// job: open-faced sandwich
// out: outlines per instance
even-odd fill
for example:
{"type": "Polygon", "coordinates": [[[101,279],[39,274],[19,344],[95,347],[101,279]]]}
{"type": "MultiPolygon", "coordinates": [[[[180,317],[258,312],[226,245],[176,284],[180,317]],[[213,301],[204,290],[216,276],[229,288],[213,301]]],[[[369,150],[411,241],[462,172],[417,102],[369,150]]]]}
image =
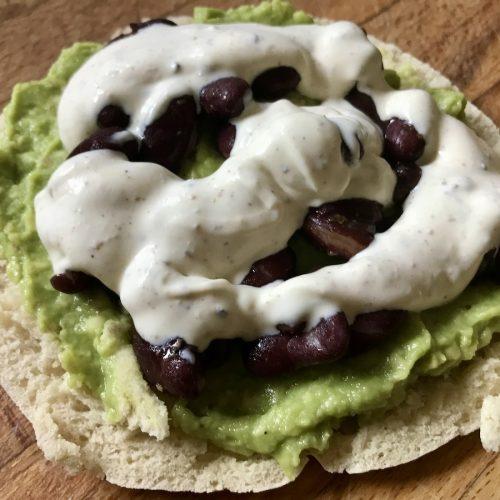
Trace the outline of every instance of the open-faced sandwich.
{"type": "Polygon", "coordinates": [[[91,468],[118,485],[165,490],[265,490],[293,480],[312,455],[329,471],[359,472],[408,462],[479,426],[486,449],[499,447],[500,343],[495,335],[500,329],[500,156],[498,128],[443,77],[423,63],[371,37],[353,23],[316,20],[282,0],[224,11],[197,7],[193,19],[139,21],[105,45],[81,42],[65,50],[43,80],[17,85],[6,108],[0,141],[1,383],[32,423],[44,455],[73,469],[91,468]]]}

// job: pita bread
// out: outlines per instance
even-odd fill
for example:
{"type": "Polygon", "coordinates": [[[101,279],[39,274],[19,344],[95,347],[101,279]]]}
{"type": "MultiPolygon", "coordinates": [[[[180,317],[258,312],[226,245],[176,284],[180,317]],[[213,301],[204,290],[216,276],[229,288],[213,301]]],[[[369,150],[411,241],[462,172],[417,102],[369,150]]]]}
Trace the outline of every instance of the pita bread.
{"type": "MultiPolygon", "coordinates": [[[[173,491],[209,492],[225,489],[237,492],[260,491],[278,487],[290,482],[273,459],[257,456],[246,458],[216,448],[205,442],[185,436],[172,429],[166,439],[159,440],[141,432],[137,424],[113,425],[107,422],[101,402],[88,394],[68,388],[65,374],[58,359],[58,345],[56,336],[39,331],[32,317],[23,310],[21,291],[7,279],[4,263],[0,263],[0,329],[2,336],[0,347],[0,383],[33,425],[38,444],[47,458],[65,465],[71,473],[88,468],[115,484],[126,487],[173,491]]],[[[413,460],[441,446],[455,437],[481,428],[481,436],[487,449],[498,451],[500,444],[500,340],[496,341],[472,360],[445,377],[419,380],[409,391],[404,403],[386,414],[384,418],[363,424],[354,435],[334,434],[328,452],[315,456],[329,472],[360,472],[393,466],[413,460]]],[[[373,42],[383,50],[387,66],[392,68],[409,61],[423,79],[434,86],[451,86],[450,82],[435,70],[395,47],[372,38],[373,42]]],[[[493,148],[500,159],[500,138],[497,128],[490,119],[469,103],[466,109],[467,122],[493,148]]]]}

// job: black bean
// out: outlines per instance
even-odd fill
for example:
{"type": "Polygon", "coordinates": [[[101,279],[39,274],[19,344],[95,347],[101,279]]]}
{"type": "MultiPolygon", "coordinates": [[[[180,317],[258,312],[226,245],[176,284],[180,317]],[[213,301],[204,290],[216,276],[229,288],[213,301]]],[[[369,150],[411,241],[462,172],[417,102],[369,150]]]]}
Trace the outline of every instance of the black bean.
{"type": "Polygon", "coordinates": [[[122,152],[131,162],[137,158],[139,148],[139,144],[137,140],[132,134],[117,127],[109,127],[111,128],[100,129],[89,137],[81,142],[76,148],[72,150],[68,157],[69,158],[88,151],[107,149],[122,152]],[[120,133],[121,138],[116,134],[120,133]]]}
{"type": "Polygon", "coordinates": [[[130,122],[130,118],[128,114],[126,114],[122,108],[116,105],[108,105],[103,107],[99,113],[97,119],[97,123],[100,128],[106,128],[117,127],[123,129],[127,128],[130,122]]]}
{"type": "Polygon", "coordinates": [[[397,204],[402,204],[410,193],[418,183],[421,177],[422,172],[420,167],[419,167],[413,163],[405,163],[397,162],[393,169],[397,177],[396,185],[393,194],[393,201],[397,204]]]}
{"type": "Polygon", "coordinates": [[[292,249],[288,247],[280,251],[257,261],[253,264],[250,270],[243,280],[242,284],[256,287],[260,287],[279,279],[284,280],[290,278],[293,274],[295,263],[295,255],[292,249]]]}
{"type": "Polygon", "coordinates": [[[337,256],[348,259],[364,249],[373,241],[373,234],[376,230],[376,224],[382,220],[382,206],[374,201],[362,199],[349,199],[325,204],[319,207],[310,209],[304,221],[302,228],[305,233],[317,247],[325,251],[331,256],[337,256]]]}
{"type": "Polygon", "coordinates": [[[152,19],[148,21],[137,23],[130,23],[131,33],[123,33],[114,38],[109,41],[107,45],[117,41],[128,37],[138,32],[139,30],[154,24],[162,24],[170,26],[177,26],[177,23],[167,19],[160,18],[156,19],[152,19]]]}
{"type": "Polygon", "coordinates": [[[306,324],[305,322],[300,322],[298,323],[293,325],[281,324],[276,325],[276,327],[280,333],[289,336],[302,334],[305,330],[306,324]]]}
{"type": "Polygon", "coordinates": [[[364,226],[354,222],[347,224],[343,222],[339,223],[335,221],[327,220],[314,216],[309,216],[303,226],[303,229],[307,236],[320,248],[325,251],[331,256],[337,256],[348,260],[355,255],[366,248],[373,240],[373,236],[364,226]]]}
{"type": "Polygon", "coordinates": [[[146,381],[153,387],[158,387],[172,395],[189,398],[197,396],[201,390],[203,383],[202,368],[196,348],[187,344],[180,338],[173,339],[160,346],[150,344],[141,337],[138,333],[134,332],[132,344],[139,365],[146,381]]]}
{"type": "Polygon", "coordinates": [[[377,224],[376,229],[376,233],[381,233],[386,231],[399,219],[403,212],[402,207],[396,204],[392,204],[391,206],[387,207],[384,211],[384,216],[382,220],[377,224]]]}
{"type": "Polygon", "coordinates": [[[403,320],[407,313],[402,310],[380,310],[375,312],[365,313],[357,315],[351,327],[352,330],[366,335],[377,337],[377,338],[385,334],[396,326],[403,320]]]}
{"type": "Polygon", "coordinates": [[[345,98],[350,104],[364,113],[373,121],[384,130],[385,124],[380,118],[373,99],[369,95],[359,91],[355,85],[350,91],[345,98]]]}
{"type": "Polygon", "coordinates": [[[252,373],[258,376],[270,376],[288,372],[300,367],[308,366],[328,361],[333,361],[343,356],[347,351],[349,343],[349,332],[347,320],[343,313],[338,313],[328,318],[324,318],[314,327],[305,333],[301,330],[303,326],[296,328],[287,326],[288,332],[261,338],[253,342],[247,344],[243,352],[245,366],[252,373]],[[301,333],[291,334],[296,331],[301,333]]]}
{"type": "Polygon", "coordinates": [[[193,96],[185,95],[172,100],[164,114],[152,123],[146,127],[140,155],[141,159],[159,164],[174,172],[179,169],[182,161],[192,150],[196,144],[197,132],[197,123],[196,104],[193,96]]]}
{"type": "Polygon", "coordinates": [[[415,162],[423,153],[425,146],[425,141],[422,135],[418,133],[414,126],[407,122],[398,118],[392,118],[386,127],[385,132],[384,154],[390,162],[400,161],[401,162],[415,162]]]}
{"type": "Polygon", "coordinates": [[[287,66],[278,66],[267,70],[259,74],[252,82],[252,90],[254,98],[259,101],[274,101],[282,98],[297,87],[301,79],[300,75],[294,68],[287,66]]]}
{"type": "Polygon", "coordinates": [[[95,281],[93,277],[81,271],[76,271],[68,270],[63,273],[55,275],[50,278],[50,282],[53,288],[58,291],[67,294],[72,294],[81,292],[88,288],[95,281]]]}
{"type": "Polygon", "coordinates": [[[219,151],[224,158],[229,158],[231,152],[234,145],[235,140],[236,136],[236,128],[234,124],[227,123],[222,126],[219,130],[217,136],[217,146],[219,151]]]}
{"type": "Polygon", "coordinates": [[[343,313],[339,313],[327,318],[321,319],[317,325],[303,335],[297,335],[290,338],[288,345],[288,350],[291,361],[295,367],[307,366],[324,362],[338,359],[346,353],[349,343],[349,330],[347,320],[343,313]]]}
{"type": "Polygon", "coordinates": [[[254,342],[247,344],[243,352],[245,366],[253,374],[264,377],[276,375],[293,370],[293,364],[291,360],[287,349],[289,337],[281,334],[263,337],[254,342]]]}
{"type": "Polygon", "coordinates": [[[200,92],[200,104],[205,113],[218,118],[227,119],[240,115],[244,108],[244,96],[249,88],[248,83],[243,79],[236,77],[227,77],[219,79],[204,86],[200,92]]]}
{"type": "Polygon", "coordinates": [[[351,347],[354,352],[360,352],[372,347],[390,335],[401,323],[407,316],[408,312],[400,310],[381,310],[373,312],[361,314],[356,317],[351,327],[351,347]]]}
{"type": "Polygon", "coordinates": [[[370,226],[375,225],[382,220],[383,214],[383,205],[375,201],[362,198],[349,198],[327,203],[313,209],[315,211],[329,217],[333,217],[337,215],[370,226]]]}

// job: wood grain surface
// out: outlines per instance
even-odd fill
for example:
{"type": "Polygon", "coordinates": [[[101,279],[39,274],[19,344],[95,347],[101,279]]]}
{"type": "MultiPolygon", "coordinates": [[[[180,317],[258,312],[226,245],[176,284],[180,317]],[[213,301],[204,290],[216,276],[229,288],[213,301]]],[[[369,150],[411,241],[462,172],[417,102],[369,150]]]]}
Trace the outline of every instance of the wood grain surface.
{"type": "MultiPolygon", "coordinates": [[[[475,103],[498,124],[500,119],[500,2],[496,0],[296,0],[293,4],[316,15],[337,19],[350,19],[364,26],[367,31],[386,41],[393,42],[441,71],[464,91],[468,99],[475,103]]],[[[224,7],[239,5],[246,2],[234,0],[205,1],[167,0],[0,0],[0,109],[8,101],[13,85],[18,82],[42,77],[63,47],[80,40],[105,40],[114,29],[143,17],[191,13],[193,5],[199,4],[224,7]]],[[[262,495],[239,495],[238,498],[260,498],[283,499],[287,498],[392,499],[500,499],[500,456],[486,453],[481,447],[478,435],[474,434],[457,439],[437,451],[414,462],[392,469],[351,476],[326,474],[316,462],[312,461],[297,481],[283,488],[262,495]]],[[[163,494],[117,488],[87,472],[71,477],[59,466],[46,462],[37,447],[31,426],[4,392],[0,388],[0,498],[70,498],[74,499],[101,498],[192,498],[191,494],[163,494]]],[[[223,499],[237,497],[228,493],[219,493],[211,496],[223,499]]]]}

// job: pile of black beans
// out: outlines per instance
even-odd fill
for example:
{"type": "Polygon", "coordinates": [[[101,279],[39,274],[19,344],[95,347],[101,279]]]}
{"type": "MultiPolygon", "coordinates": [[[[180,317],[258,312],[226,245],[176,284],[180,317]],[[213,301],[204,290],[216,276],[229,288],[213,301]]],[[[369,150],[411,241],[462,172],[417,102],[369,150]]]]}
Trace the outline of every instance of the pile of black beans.
{"type": "Polygon", "coordinates": [[[421,169],[415,163],[423,154],[425,146],[425,140],[411,124],[396,117],[384,121],[380,119],[373,99],[368,95],[359,91],[356,86],[346,95],[346,100],[365,114],[381,128],[384,138],[384,150],[383,155],[396,174],[397,182],[392,199],[396,205],[401,205],[419,181],[421,176],[421,169]]]}
{"type": "MultiPolygon", "coordinates": [[[[405,318],[405,311],[383,310],[358,315],[350,326],[342,311],[320,320],[314,327],[307,329],[305,323],[277,325],[278,334],[263,337],[251,342],[244,342],[239,339],[225,340],[217,339],[202,353],[179,337],[173,338],[161,346],[151,345],[134,332],[132,345],[145,379],[151,386],[176,396],[190,398],[197,396],[203,386],[204,370],[222,364],[234,348],[241,352],[245,366],[255,376],[274,376],[307,366],[336,360],[350,353],[358,353],[374,346],[389,335],[405,318]]],[[[199,119],[210,119],[216,132],[216,148],[225,159],[229,157],[235,141],[236,129],[229,121],[243,113],[246,97],[250,92],[255,100],[266,102],[279,100],[298,87],[301,77],[293,67],[279,66],[267,70],[257,76],[251,84],[236,76],[221,78],[203,86],[199,95],[201,114],[197,112],[194,96],[180,96],[172,100],[163,114],[145,128],[144,137],[138,139],[126,131],[131,119],[122,108],[114,104],[106,105],[97,116],[98,130],[75,148],[70,156],[97,149],[108,149],[122,152],[130,161],[152,161],[174,172],[178,171],[184,159],[193,152],[197,142],[199,119]]],[[[371,200],[355,198],[327,203],[308,210],[301,231],[313,244],[330,255],[348,260],[370,244],[376,232],[388,228],[393,221],[388,222],[381,204],[371,200]]],[[[399,208],[420,179],[422,170],[415,164],[425,149],[425,140],[412,125],[396,117],[386,121],[381,121],[372,98],[355,87],[345,97],[350,103],[370,117],[381,128],[384,138],[384,157],[395,171],[397,182],[393,197],[394,205],[399,208]]],[[[291,248],[287,248],[255,262],[243,280],[242,285],[261,287],[277,280],[286,280],[295,275],[295,255],[291,248]]],[[[51,278],[52,287],[63,293],[79,293],[97,281],[80,271],[69,270],[51,278]]],[[[131,33],[117,38],[110,42],[135,34],[141,29],[156,23],[175,26],[173,22],[166,19],[154,19],[148,22],[131,24],[131,33]]],[[[342,154],[346,163],[351,163],[353,155],[342,142],[342,154]]],[[[495,263],[499,277],[500,261],[497,252],[488,260],[495,263]]],[[[360,142],[360,158],[364,147],[360,142]]]]}
{"type": "Polygon", "coordinates": [[[257,84],[259,98],[265,98],[265,84],[269,85],[269,99],[283,97],[278,91],[286,94],[298,83],[296,78],[279,88],[273,79],[265,76],[269,73],[272,75],[287,74],[289,67],[277,67],[264,72],[255,78],[252,87],[244,80],[238,77],[224,77],[209,83],[201,89],[199,97],[201,115],[197,111],[194,96],[184,95],[173,99],[163,114],[147,126],[141,139],[136,138],[131,134],[116,134],[125,130],[131,119],[120,106],[112,104],[106,105],[99,113],[97,119],[98,130],[79,144],[69,155],[74,156],[91,150],[108,149],[122,152],[131,161],[146,161],[159,164],[174,172],[178,172],[185,158],[192,154],[196,146],[200,119],[209,119],[216,132],[216,148],[225,159],[229,157],[236,138],[236,128],[228,121],[243,113],[245,95],[257,84]],[[259,83],[264,76],[264,82],[259,83]]]}
{"type": "MultiPolygon", "coordinates": [[[[425,140],[417,131],[414,126],[396,117],[386,121],[380,119],[373,99],[368,95],[359,91],[356,86],[346,95],[346,100],[364,113],[381,128],[384,139],[384,148],[383,155],[393,169],[397,180],[393,195],[393,205],[389,214],[384,214],[382,206],[377,202],[365,199],[350,199],[329,203],[310,209],[303,223],[302,231],[317,247],[325,251],[330,255],[340,257],[347,260],[368,246],[374,238],[374,234],[390,227],[402,212],[402,205],[410,193],[420,181],[421,169],[415,163],[423,153],[425,146],[425,140]]],[[[352,158],[352,154],[343,142],[343,158],[349,163],[352,158]]],[[[361,157],[363,149],[360,143],[361,157]]]]}
{"type": "MultiPolygon", "coordinates": [[[[203,386],[203,370],[222,364],[231,352],[237,350],[241,353],[245,365],[249,372],[260,377],[276,376],[299,368],[336,360],[344,356],[349,352],[358,353],[374,346],[389,335],[405,317],[405,312],[388,310],[358,315],[350,327],[345,316],[342,312],[320,320],[313,328],[307,329],[305,323],[291,325],[277,324],[278,334],[263,337],[251,342],[244,342],[240,339],[224,340],[214,340],[205,352],[199,353],[196,347],[187,344],[180,338],[172,339],[162,346],[151,345],[142,339],[138,334],[134,334],[133,347],[146,380],[154,387],[180,397],[195,397],[203,386]]],[[[263,286],[278,279],[286,279],[294,275],[295,256],[289,247],[275,254],[255,262],[242,283],[249,286],[263,286]]]]}
{"type": "MultiPolygon", "coordinates": [[[[98,130],[76,147],[69,155],[73,156],[90,150],[107,149],[123,152],[130,161],[147,161],[159,164],[174,172],[178,172],[185,158],[192,154],[196,146],[200,119],[208,119],[216,133],[215,144],[222,157],[229,158],[236,136],[236,128],[228,121],[238,116],[244,111],[246,93],[251,93],[254,99],[260,101],[274,101],[285,97],[290,91],[295,90],[300,81],[300,75],[295,69],[287,66],[279,66],[268,69],[256,76],[251,84],[236,76],[220,78],[206,85],[200,90],[199,99],[201,113],[197,112],[195,97],[188,95],[184,95],[174,98],[161,116],[147,126],[142,138],[116,133],[125,130],[130,122],[130,118],[122,108],[115,104],[106,105],[99,113],[97,119],[98,130]]],[[[142,29],[155,24],[161,24],[174,27],[175,23],[167,19],[154,19],[144,22],[130,24],[131,32],[113,39],[110,43],[133,35],[142,29]]]]}

